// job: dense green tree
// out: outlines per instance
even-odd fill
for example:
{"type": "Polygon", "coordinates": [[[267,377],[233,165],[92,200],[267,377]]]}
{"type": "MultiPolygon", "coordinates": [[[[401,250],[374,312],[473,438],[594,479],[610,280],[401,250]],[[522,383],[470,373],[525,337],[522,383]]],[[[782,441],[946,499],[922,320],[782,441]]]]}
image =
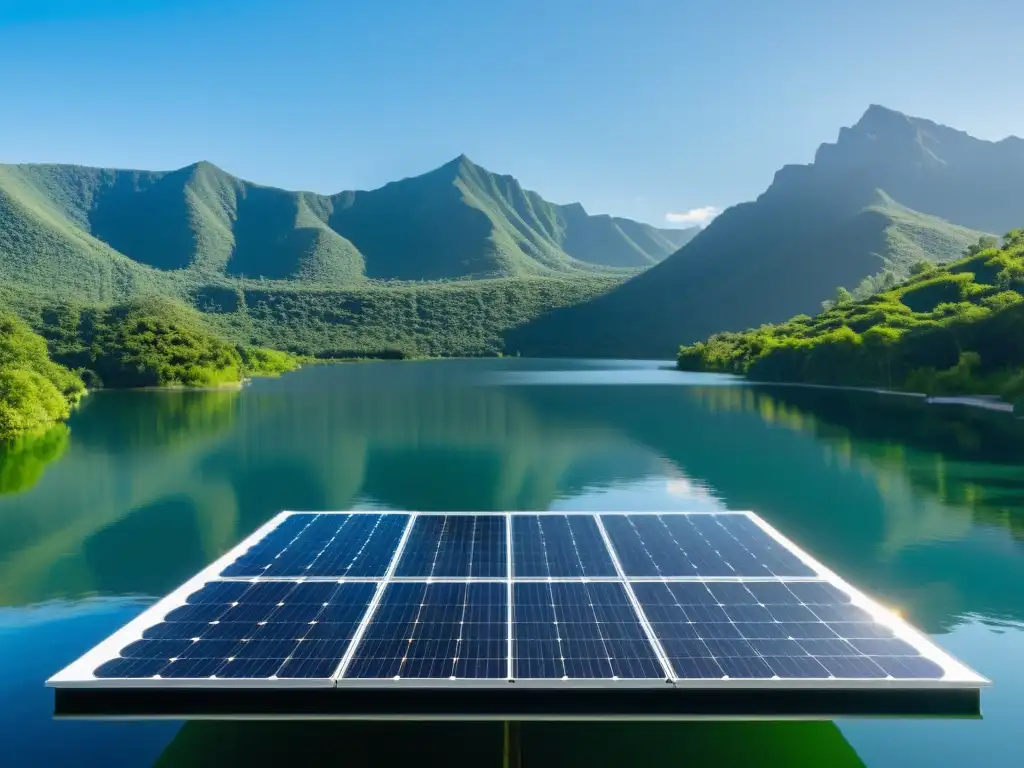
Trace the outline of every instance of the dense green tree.
{"type": "Polygon", "coordinates": [[[50,359],[45,340],[29,328],[23,321],[9,314],[0,314],[0,441],[10,440],[21,435],[39,432],[68,417],[70,410],[84,392],[84,384],[75,374],[50,359]]]}
{"type": "Polygon", "coordinates": [[[833,301],[835,306],[840,306],[853,301],[853,296],[851,292],[843,286],[840,286],[836,288],[833,301]]]}
{"type": "Polygon", "coordinates": [[[984,250],[994,249],[999,247],[999,238],[988,235],[984,235],[975,243],[968,246],[963,255],[969,257],[975,256],[984,250]]]}
{"type": "Polygon", "coordinates": [[[917,276],[925,274],[935,269],[936,268],[935,264],[929,261],[923,259],[913,263],[909,269],[910,276],[917,276]]]}
{"type": "Polygon", "coordinates": [[[83,308],[67,305],[50,308],[43,313],[44,332],[57,359],[78,370],[96,386],[128,388],[154,386],[210,387],[239,384],[245,376],[277,375],[297,367],[298,360],[287,352],[231,343],[205,321],[202,315],[184,304],[160,297],[149,297],[105,308],[83,308]]]}

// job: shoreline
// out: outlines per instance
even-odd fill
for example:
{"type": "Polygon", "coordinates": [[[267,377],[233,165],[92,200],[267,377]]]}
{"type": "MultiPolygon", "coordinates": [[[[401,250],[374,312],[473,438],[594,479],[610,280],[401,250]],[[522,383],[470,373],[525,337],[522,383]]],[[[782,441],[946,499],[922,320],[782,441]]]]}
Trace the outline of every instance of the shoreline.
{"type": "Polygon", "coordinates": [[[240,390],[252,380],[246,379],[241,381],[215,385],[191,386],[179,384],[159,385],[140,387],[100,387],[90,391],[95,392],[163,392],[172,391],[176,392],[187,391],[199,392],[204,391],[235,391],[240,390]]]}
{"type": "Polygon", "coordinates": [[[746,383],[756,386],[778,386],[823,389],[837,391],[849,391],[919,399],[930,405],[957,405],[998,412],[1013,414],[1014,404],[1003,400],[999,396],[982,394],[934,396],[925,393],[886,389],[886,388],[815,384],[796,382],[768,382],[742,378],[746,383]]]}

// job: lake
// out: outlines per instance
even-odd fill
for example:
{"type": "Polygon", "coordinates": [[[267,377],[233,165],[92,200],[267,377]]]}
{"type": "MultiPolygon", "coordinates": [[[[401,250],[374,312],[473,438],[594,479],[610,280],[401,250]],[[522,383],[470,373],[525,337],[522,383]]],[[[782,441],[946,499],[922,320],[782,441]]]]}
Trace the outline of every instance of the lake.
{"type": "Polygon", "coordinates": [[[523,765],[999,766],[1024,764],[1018,717],[1024,709],[1024,424],[1004,414],[925,403],[915,398],[792,387],[758,387],[723,377],[679,373],[652,362],[491,359],[311,366],[278,379],[258,380],[239,392],[98,392],[90,395],[65,428],[0,454],[0,764],[14,766],[268,765],[299,758],[303,764],[502,765],[503,724],[70,722],[51,719],[52,695],[44,680],[221,554],[281,509],[562,510],[753,509],[840,575],[892,607],[996,684],[982,694],[983,720],[896,720],[770,723],[523,724],[521,738],[523,765]]]}

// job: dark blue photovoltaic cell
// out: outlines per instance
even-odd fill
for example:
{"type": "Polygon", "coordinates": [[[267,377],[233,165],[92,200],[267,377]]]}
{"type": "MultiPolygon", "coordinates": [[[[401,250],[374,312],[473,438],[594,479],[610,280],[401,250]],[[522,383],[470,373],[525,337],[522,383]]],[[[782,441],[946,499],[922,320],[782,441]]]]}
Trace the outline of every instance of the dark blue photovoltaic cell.
{"type": "Polygon", "coordinates": [[[514,678],[665,678],[665,673],[622,585],[615,582],[519,582],[514,585],[513,635],[514,639],[514,678]]]}
{"type": "Polygon", "coordinates": [[[448,578],[468,577],[481,578],[505,578],[507,574],[506,533],[506,521],[504,515],[419,515],[415,521],[394,575],[401,577],[425,577],[448,578]]]}
{"type": "Polygon", "coordinates": [[[605,514],[601,517],[625,573],[631,577],[766,577],[815,576],[814,571],[778,543],[745,515],[678,514],[652,515],[605,514]]]}
{"type": "Polygon", "coordinates": [[[912,678],[940,679],[944,673],[940,666],[922,656],[909,644],[895,637],[889,628],[874,622],[870,614],[851,604],[849,596],[833,585],[823,582],[632,582],[632,587],[678,678],[848,678],[859,679],[912,678]]]}
{"type": "Polygon", "coordinates": [[[589,515],[540,514],[536,515],[512,515],[513,571],[516,577],[595,577],[616,576],[616,571],[594,517],[589,515]]]}
{"type": "Polygon", "coordinates": [[[210,582],[189,597],[186,604],[171,611],[163,622],[146,629],[141,639],[121,649],[119,657],[102,664],[94,673],[97,678],[137,678],[158,675],[163,678],[305,678],[329,678],[335,671],[377,587],[374,583],[292,582],[210,582]]]}
{"type": "Polygon", "coordinates": [[[221,577],[326,577],[375,578],[384,576],[410,517],[402,514],[296,514],[288,517],[278,526],[222,571],[221,577]]]}
{"type": "Polygon", "coordinates": [[[388,585],[343,677],[348,678],[501,678],[507,678],[507,584],[491,582],[449,583],[393,582],[388,585]]]}

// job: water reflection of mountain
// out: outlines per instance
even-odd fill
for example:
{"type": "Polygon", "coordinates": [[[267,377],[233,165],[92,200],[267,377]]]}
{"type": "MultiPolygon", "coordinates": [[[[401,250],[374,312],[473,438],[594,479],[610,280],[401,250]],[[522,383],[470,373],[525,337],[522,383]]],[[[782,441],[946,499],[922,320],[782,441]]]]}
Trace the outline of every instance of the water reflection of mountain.
{"type": "MultiPolygon", "coordinates": [[[[857,583],[905,608],[922,627],[939,632],[969,613],[1010,618],[1024,618],[1024,603],[1016,587],[1024,578],[1024,560],[1007,529],[990,526],[984,502],[1000,490],[1017,487],[1022,475],[1018,465],[957,461],[980,449],[949,442],[954,434],[968,435],[968,445],[1002,445],[998,438],[987,444],[991,432],[1005,428],[953,409],[913,412],[924,404],[895,400],[883,418],[891,437],[882,441],[861,437],[847,425],[864,423],[864,412],[876,405],[870,400],[828,410],[830,423],[813,413],[814,399],[797,404],[800,390],[786,389],[785,400],[777,392],[745,387],[535,388],[528,400],[539,413],[576,414],[582,421],[599,412],[607,422],[676,463],[684,474],[704,480],[731,509],[755,509],[828,564],[857,583]],[[932,442],[930,435],[946,436],[932,442]]],[[[1014,492],[1003,496],[1005,514],[1014,519],[1022,509],[1007,502],[1014,492]]]]}
{"type": "Polygon", "coordinates": [[[501,388],[357,387],[299,392],[254,388],[246,392],[106,393],[91,399],[73,421],[71,447],[46,481],[30,491],[0,501],[0,604],[21,604],[88,594],[165,593],[281,509],[342,509],[358,504],[427,509],[547,508],[554,499],[591,487],[638,479],[665,469],[662,461],[601,424],[568,422],[555,416],[541,419],[521,398],[501,388]]]}
{"type": "Polygon", "coordinates": [[[784,420],[787,407],[797,418],[798,426],[830,441],[855,440],[860,452],[890,467],[901,469],[915,489],[955,506],[966,506],[972,511],[975,520],[1005,528],[1015,538],[1024,538],[1024,420],[977,408],[952,408],[930,405],[917,398],[895,397],[871,393],[833,392],[816,389],[775,387],[764,391],[784,420]]]}

